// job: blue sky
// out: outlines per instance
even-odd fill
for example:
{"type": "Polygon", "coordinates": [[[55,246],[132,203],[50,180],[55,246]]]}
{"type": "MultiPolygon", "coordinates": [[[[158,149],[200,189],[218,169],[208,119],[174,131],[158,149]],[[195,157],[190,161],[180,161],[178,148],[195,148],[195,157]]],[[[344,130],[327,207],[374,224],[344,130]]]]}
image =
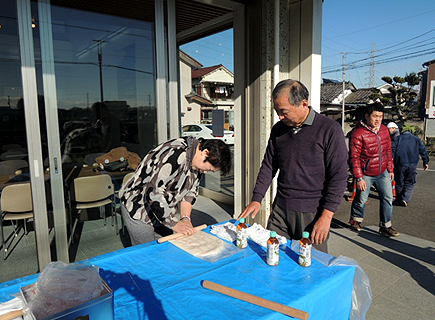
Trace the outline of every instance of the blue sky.
{"type": "MultiPolygon", "coordinates": [[[[374,60],[374,82],[376,86],[383,84],[381,76],[404,76],[408,73],[421,71],[423,63],[435,59],[435,0],[364,0],[325,0],[323,6],[322,61],[322,77],[341,81],[342,75],[342,52],[346,52],[345,56],[346,72],[346,81],[351,80],[357,88],[368,87],[370,78],[370,63],[374,60]],[[375,55],[372,61],[371,54],[375,55]],[[377,51],[371,52],[372,48],[377,51]]],[[[181,49],[206,66],[222,64],[233,72],[233,56],[232,29],[182,46],[181,49]]]]}

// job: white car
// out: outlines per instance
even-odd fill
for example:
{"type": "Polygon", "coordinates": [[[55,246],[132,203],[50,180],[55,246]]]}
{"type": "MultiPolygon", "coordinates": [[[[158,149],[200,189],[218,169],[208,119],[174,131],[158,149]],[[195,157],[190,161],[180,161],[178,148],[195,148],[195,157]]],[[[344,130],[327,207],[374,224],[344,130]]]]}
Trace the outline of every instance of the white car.
{"type": "Polygon", "coordinates": [[[182,127],[182,136],[192,136],[196,138],[213,139],[219,139],[223,141],[227,144],[232,146],[234,143],[234,132],[229,130],[224,129],[224,136],[213,136],[212,125],[198,124],[189,124],[191,125],[186,125],[182,127]]]}

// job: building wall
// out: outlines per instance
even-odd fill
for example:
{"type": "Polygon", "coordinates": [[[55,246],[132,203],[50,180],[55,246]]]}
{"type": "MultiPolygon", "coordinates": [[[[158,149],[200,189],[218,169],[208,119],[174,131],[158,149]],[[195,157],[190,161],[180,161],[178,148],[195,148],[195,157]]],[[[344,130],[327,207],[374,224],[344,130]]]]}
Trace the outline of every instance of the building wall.
{"type": "MultiPolygon", "coordinates": [[[[224,68],[220,68],[215,70],[201,79],[200,83],[202,87],[201,94],[204,97],[213,101],[214,102],[218,100],[220,104],[223,100],[227,102],[223,104],[233,104],[232,92],[234,87],[234,76],[224,68]],[[214,88],[216,87],[221,87],[226,88],[227,94],[216,94],[214,88]]],[[[197,79],[193,79],[195,84],[199,84],[197,79]]]]}
{"type": "Polygon", "coordinates": [[[200,123],[201,115],[201,109],[200,105],[194,102],[191,103],[184,97],[192,91],[191,67],[187,64],[181,60],[180,63],[180,94],[181,116],[181,125],[191,124],[195,124],[200,123]]]}
{"type": "Polygon", "coordinates": [[[221,83],[224,84],[231,84],[231,86],[234,82],[234,76],[229,73],[223,68],[220,68],[207,75],[205,75],[202,81],[203,82],[221,83]]]}
{"type": "Polygon", "coordinates": [[[430,100],[431,90],[431,81],[435,80],[435,64],[430,64],[428,67],[427,80],[427,84],[426,105],[426,109],[429,109],[432,103],[431,98],[430,100]]]}

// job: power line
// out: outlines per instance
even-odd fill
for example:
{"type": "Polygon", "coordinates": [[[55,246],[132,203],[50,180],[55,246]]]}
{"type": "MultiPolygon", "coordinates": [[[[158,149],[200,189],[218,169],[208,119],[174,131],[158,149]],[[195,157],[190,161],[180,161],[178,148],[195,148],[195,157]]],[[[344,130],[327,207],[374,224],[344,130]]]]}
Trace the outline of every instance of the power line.
{"type": "Polygon", "coordinates": [[[420,35],[404,41],[402,42],[391,46],[383,49],[384,50],[386,50],[400,45],[416,39],[421,37],[434,31],[435,31],[435,27],[434,29],[428,31],[420,35]]]}
{"type": "MultiPolygon", "coordinates": [[[[432,29],[419,35],[406,40],[394,45],[381,49],[385,52],[381,55],[375,55],[374,57],[370,57],[357,60],[356,60],[351,63],[357,63],[366,61],[373,58],[378,58],[386,56],[390,54],[393,54],[397,52],[404,51],[412,49],[416,49],[415,44],[419,44],[435,38],[435,37],[431,37],[431,38],[420,41],[401,48],[397,48],[396,50],[386,51],[385,50],[399,46],[414,40],[422,37],[423,36],[435,31],[435,29],[432,29]]],[[[333,65],[322,68],[323,72],[329,72],[327,71],[333,72],[342,67],[341,66],[340,64],[335,64],[337,65],[333,65]]],[[[423,45],[417,47],[422,47],[427,46],[433,43],[434,42],[429,42],[431,43],[427,43],[423,45]]],[[[350,54],[361,54],[363,53],[357,52],[347,52],[350,54]]],[[[413,54],[412,52],[409,54],[413,54]]]]}
{"type": "MultiPolygon", "coordinates": [[[[435,53],[435,50],[431,51],[423,50],[423,52],[420,51],[416,53],[401,55],[396,57],[390,58],[386,58],[380,61],[377,61],[376,64],[385,64],[398,61],[410,59],[435,53]]],[[[355,69],[369,66],[369,63],[365,63],[357,66],[355,65],[348,69],[355,69]]],[[[337,69],[326,71],[322,71],[322,74],[334,73],[335,72],[342,71],[340,70],[342,69],[338,68],[337,69]]]]}
{"type": "MultiPolygon", "coordinates": [[[[435,37],[431,37],[431,38],[411,44],[405,47],[399,48],[380,54],[372,55],[367,58],[360,59],[350,62],[355,66],[352,68],[357,68],[367,66],[367,61],[370,59],[382,59],[383,63],[387,59],[391,61],[399,61],[401,57],[406,57],[408,60],[410,56],[415,57],[431,53],[427,49],[409,52],[409,53],[394,56],[389,58],[388,56],[390,56],[396,53],[407,51],[413,49],[419,48],[423,48],[431,45],[430,50],[432,47],[433,41],[417,46],[414,44],[419,44],[432,39],[435,37]]],[[[341,69],[341,65],[337,64],[326,67],[322,68],[322,72],[325,73],[337,72],[341,69]]],[[[432,30],[424,33],[425,34],[432,32],[432,30]]],[[[411,38],[414,40],[420,36],[411,38]]],[[[402,43],[409,42],[407,41],[403,41],[402,43]]],[[[388,47],[391,48],[392,46],[388,47]]],[[[379,61],[376,62],[379,63],[379,61]]]]}

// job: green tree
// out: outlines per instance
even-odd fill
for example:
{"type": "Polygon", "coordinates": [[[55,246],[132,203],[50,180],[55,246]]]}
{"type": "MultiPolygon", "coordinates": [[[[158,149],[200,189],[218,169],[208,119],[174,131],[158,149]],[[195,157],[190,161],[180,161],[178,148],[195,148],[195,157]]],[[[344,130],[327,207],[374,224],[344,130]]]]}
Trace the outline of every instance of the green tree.
{"type": "Polygon", "coordinates": [[[387,76],[385,76],[381,78],[383,81],[389,84],[392,84],[393,82],[392,78],[387,76]]]}
{"type": "Polygon", "coordinates": [[[408,124],[404,124],[402,127],[401,132],[403,133],[407,131],[408,131],[413,134],[415,133],[415,126],[410,125],[408,124]]]}
{"type": "Polygon", "coordinates": [[[406,119],[412,110],[414,98],[418,95],[414,92],[414,87],[420,83],[420,77],[414,72],[406,73],[405,77],[395,76],[392,78],[388,76],[385,76],[380,79],[392,86],[388,90],[390,93],[390,97],[384,97],[380,99],[384,104],[391,105],[398,112],[400,119],[406,119]]]}
{"type": "Polygon", "coordinates": [[[374,101],[381,98],[380,90],[379,90],[375,88],[371,88],[371,94],[369,96],[370,99],[374,101]]]}
{"type": "Polygon", "coordinates": [[[424,132],[420,127],[408,124],[404,124],[402,127],[401,132],[403,133],[407,131],[408,131],[414,135],[419,136],[421,136],[424,132]]]}
{"type": "Polygon", "coordinates": [[[406,83],[407,83],[409,87],[413,87],[419,84],[420,82],[420,77],[414,72],[413,72],[409,74],[406,74],[405,78],[404,78],[406,83]]]}

